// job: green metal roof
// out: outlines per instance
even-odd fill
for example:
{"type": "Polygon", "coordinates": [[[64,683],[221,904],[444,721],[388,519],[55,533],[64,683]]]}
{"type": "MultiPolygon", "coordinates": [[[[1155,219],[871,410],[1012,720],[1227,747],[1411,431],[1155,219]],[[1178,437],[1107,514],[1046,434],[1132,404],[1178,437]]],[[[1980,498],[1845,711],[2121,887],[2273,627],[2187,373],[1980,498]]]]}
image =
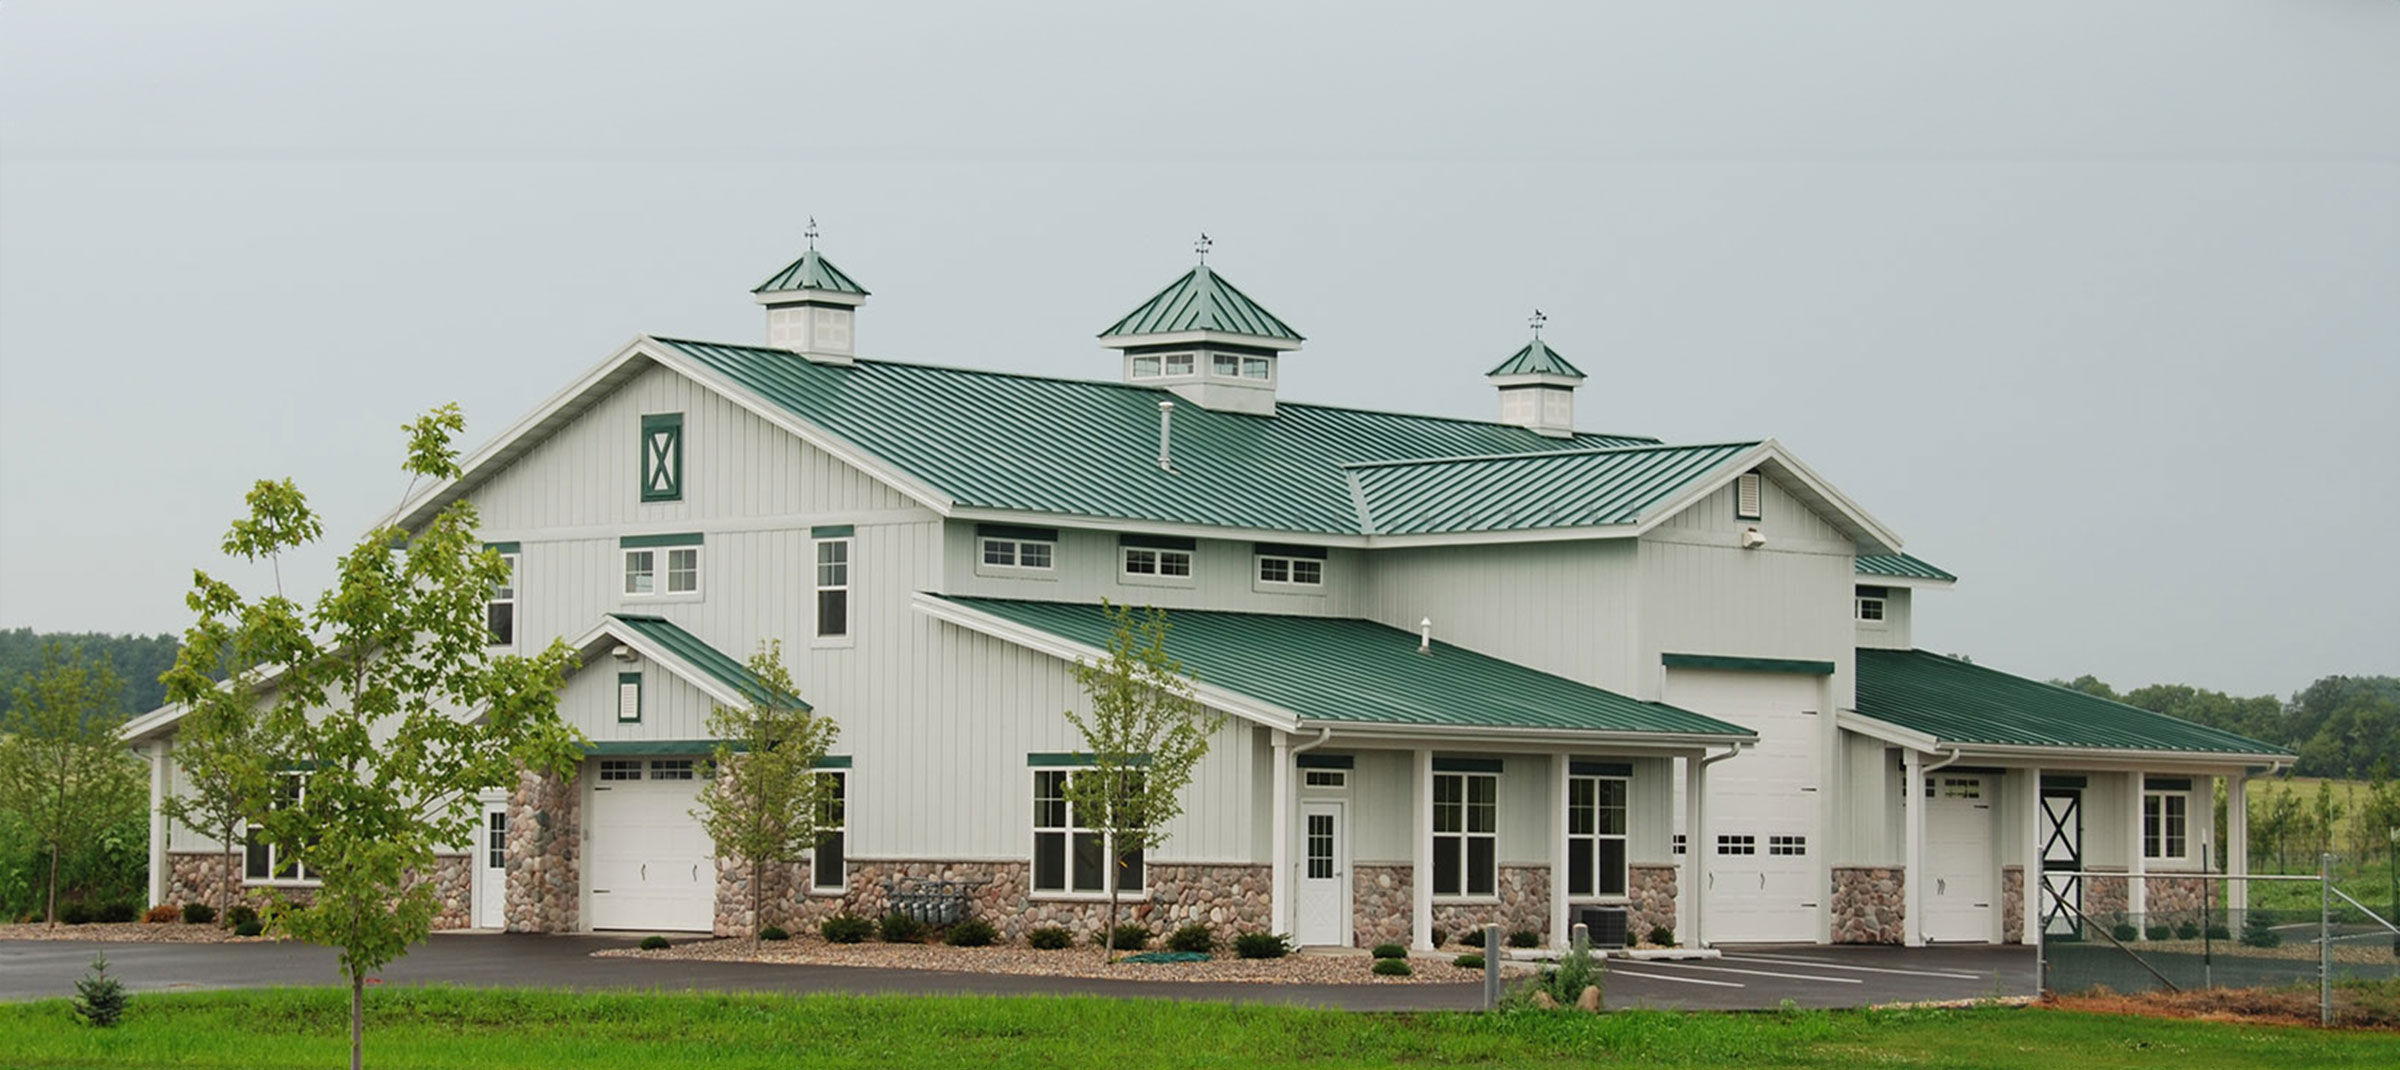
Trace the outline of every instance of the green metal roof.
{"type": "Polygon", "coordinates": [[[1180,405],[1173,420],[1173,472],[1158,468],[1159,401],[1174,396],[1161,388],[863,360],[847,366],[810,363],[784,350],[657,339],[737,386],[838,436],[967,507],[1301,533],[1366,534],[1342,463],[1652,445],[1656,440],[1591,433],[1557,440],[1511,425],[1286,402],[1270,418],[1180,405]]]}
{"type": "Polygon", "coordinates": [[[1191,331],[1210,331],[1300,342],[1302,336],[1202,263],[1105,330],[1100,337],[1164,334],[1191,331]]]}
{"type": "Polygon", "coordinates": [[[1537,336],[1524,347],[1487,373],[1487,377],[1535,374],[1545,374],[1580,379],[1587,378],[1580,370],[1553,351],[1537,336]]]}
{"type": "Polygon", "coordinates": [[[865,296],[869,293],[814,248],[754,289],[753,293],[769,293],[809,289],[830,291],[865,296]]]}
{"type": "Polygon", "coordinates": [[[1859,648],[1857,654],[1857,713],[1933,736],[1944,744],[2170,751],[2203,754],[2289,755],[2285,748],[2069,689],[2020,677],[1927,651],[1859,648]]]}
{"type": "Polygon", "coordinates": [[[1856,558],[1855,570],[1858,575],[1932,580],[1953,582],[1958,578],[1953,574],[1907,553],[1884,555],[1861,555],[1856,558]]]}
{"type": "MultiPolygon", "coordinates": [[[[1418,635],[1365,620],[1206,611],[1170,610],[1167,648],[1198,681],[1295,712],[1308,722],[1663,734],[1747,738],[1750,730],[1674,707],[1635,699],[1437,641],[1430,655],[1418,654],[1418,635]]],[[[1104,650],[1114,633],[1103,606],[938,595],[948,602],[1086,646],[1104,650]]]]}
{"type": "Polygon", "coordinates": [[[1347,466],[1357,484],[1370,533],[1385,534],[1496,531],[1629,524],[1677,492],[1729,465],[1759,443],[1735,443],[1697,446],[1658,446],[1554,451],[1498,456],[1364,463],[1347,466]]]}
{"type": "Polygon", "coordinates": [[[779,706],[813,709],[798,696],[776,691],[738,660],[718,650],[673,623],[657,616],[617,613],[608,615],[660,647],[688,666],[724,684],[754,702],[768,702],[779,706]]]}

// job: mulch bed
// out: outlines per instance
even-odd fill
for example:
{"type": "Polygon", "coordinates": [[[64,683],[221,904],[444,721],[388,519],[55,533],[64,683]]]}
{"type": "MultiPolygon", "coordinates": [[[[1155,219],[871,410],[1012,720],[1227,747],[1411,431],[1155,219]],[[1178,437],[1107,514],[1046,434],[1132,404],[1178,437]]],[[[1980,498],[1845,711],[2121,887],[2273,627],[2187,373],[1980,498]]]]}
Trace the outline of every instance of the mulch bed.
{"type": "Polygon", "coordinates": [[[595,952],[596,956],[805,965],[824,965],[1122,980],[1280,984],[1449,984],[1481,982],[1482,971],[1459,969],[1449,957],[1409,959],[1414,974],[1402,978],[1372,974],[1373,960],[1362,954],[1296,954],[1277,959],[1241,959],[1228,952],[1204,962],[1105,964],[1099,948],[1086,945],[1057,950],[1036,950],[1021,946],[961,948],[938,944],[832,944],[804,934],[787,941],[756,942],[746,939],[707,939],[681,942],[654,952],[625,947],[595,952]]]}
{"type": "MultiPolygon", "coordinates": [[[[2046,997],[2040,1005],[2063,1010],[2156,1017],[2184,1018],[2257,1024],[2316,1026],[2320,1024],[2319,993],[2314,987],[2257,989],[2201,989],[2178,992],[2157,991],[2135,994],[2120,994],[2101,989],[2089,993],[2046,997]]],[[[2336,1027],[2400,1031],[2400,982],[2367,986],[2336,986],[2334,992],[2336,1027]]]]}

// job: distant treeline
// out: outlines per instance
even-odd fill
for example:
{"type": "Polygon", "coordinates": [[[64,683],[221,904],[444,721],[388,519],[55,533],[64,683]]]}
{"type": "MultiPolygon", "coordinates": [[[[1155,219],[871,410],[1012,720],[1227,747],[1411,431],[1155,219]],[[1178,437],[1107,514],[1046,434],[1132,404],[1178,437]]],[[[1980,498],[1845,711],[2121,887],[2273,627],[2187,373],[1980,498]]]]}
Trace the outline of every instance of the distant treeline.
{"type": "Polygon", "coordinates": [[[124,684],[119,708],[127,717],[151,710],[163,704],[164,689],[158,678],[173,665],[179,648],[179,637],[168,634],[146,636],[93,633],[40,633],[28,628],[0,630],[0,714],[5,714],[13,704],[15,690],[23,677],[39,668],[41,647],[54,642],[67,648],[80,647],[89,659],[106,662],[124,684]]]}
{"type": "Polygon", "coordinates": [[[2154,684],[2121,693],[2087,673],[2072,681],[2055,681],[2073,689],[2290,748],[2300,756],[2293,772],[2306,777],[2366,778],[2400,774],[2400,676],[2327,676],[2286,700],[2267,695],[2245,698],[2179,684],[2154,684]]]}

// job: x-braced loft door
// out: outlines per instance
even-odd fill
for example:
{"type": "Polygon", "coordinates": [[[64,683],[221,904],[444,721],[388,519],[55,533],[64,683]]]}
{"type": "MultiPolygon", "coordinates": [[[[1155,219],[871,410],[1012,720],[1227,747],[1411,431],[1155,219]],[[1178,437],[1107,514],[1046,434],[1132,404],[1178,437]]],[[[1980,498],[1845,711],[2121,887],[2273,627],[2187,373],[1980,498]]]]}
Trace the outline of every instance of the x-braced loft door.
{"type": "Polygon", "coordinates": [[[2082,912],[2081,877],[2072,875],[2082,869],[2081,793],[2080,789],[2043,787],[2040,798],[2042,813],[2042,862],[2044,884],[2051,894],[2042,908],[2043,932],[2046,936],[2073,936],[2079,931],[2075,918],[2082,912]],[[2072,905],[2075,912],[2071,914],[2060,904],[2072,905]]]}

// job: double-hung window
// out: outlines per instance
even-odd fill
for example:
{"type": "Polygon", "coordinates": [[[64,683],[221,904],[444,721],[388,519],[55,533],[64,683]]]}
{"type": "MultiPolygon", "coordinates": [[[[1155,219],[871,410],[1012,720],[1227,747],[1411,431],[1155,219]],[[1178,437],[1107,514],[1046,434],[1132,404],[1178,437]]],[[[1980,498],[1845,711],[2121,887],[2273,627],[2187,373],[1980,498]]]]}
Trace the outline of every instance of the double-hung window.
{"type": "Polygon", "coordinates": [[[2146,859],[2176,860],[2189,857],[2189,818],[2190,796],[2187,781],[2164,781],[2153,777],[2143,795],[2143,854],[2146,859]]]}
{"type": "Polygon", "coordinates": [[[1033,888],[1034,893],[1104,895],[1113,890],[1119,894],[1138,893],[1143,889],[1144,863],[1139,849],[1116,854],[1110,850],[1113,844],[1099,817],[1072,803],[1066,794],[1070,778],[1095,774],[1071,769],[1034,769],[1033,774],[1033,888]],[[1111,867],[1112,854],[1117,864],[1111,867]]]}
{"type": "Polygon", "coordinates": [[[1568,890],[1570,897],[1613,897],[1627,894],[1627,819],[1628,781],[1625,777],[1570,775],[1568,782],[1567,831],[1568,839],[1568,890]]]}
{"type": "Polygon", "coordinates": [[[815,635],[820,639],[843,639],[852,635],[851,606],[853,528],[848,526],[815,528],[811,533],[815,540],[815,570],[814,577],[816,620],[815,635]]]}
{"type": "Polygon", "coordinates": [[[703,537],[699,532],[667,535],[629,536],[620,539],[623,564],[623,594],[628,597],[649,597],[661,595],[687,596],[699,594],[701,580],[703,537]]]}
{"type": "Polygon", "coordinates": [[[1433,779],[1433,891],[1436,896],[1488,896],[1496,894],[1497,858],[1497,776],[1489,773],[1436,772],[1433,779]]]}
{"type": "Polygon", "coordinates": [[[498,584],[487,601],[487,625],[490,645],[496,647],[513,647],[515,642],[519,585],[519,556],[518,543],[495,544],[488,548],[497,551],[507,567],[507,577],[498,584]]]}
{"type": "Polygon", "coordinates": [[[846,828],[846,771],[827,770],[816,773],[821,791],[816,822],[816,836],[810,868],[810,889],[817,892],[839,892],[847,887],[845,862],[846,828]]]}
{"type": "MultiPolygon", "coordinates": [[[[253,826],[245,830],[245,878],[249,881],[310,881],[316,879],[307,869],[293,846],[268,840],[261,829],[253,826]]],[[[276,775],[273,794],[268,803],[269,810],[282,810],[299,807],[305,801],[307,773],[300,771],[284,771],[276,775]]]]}

